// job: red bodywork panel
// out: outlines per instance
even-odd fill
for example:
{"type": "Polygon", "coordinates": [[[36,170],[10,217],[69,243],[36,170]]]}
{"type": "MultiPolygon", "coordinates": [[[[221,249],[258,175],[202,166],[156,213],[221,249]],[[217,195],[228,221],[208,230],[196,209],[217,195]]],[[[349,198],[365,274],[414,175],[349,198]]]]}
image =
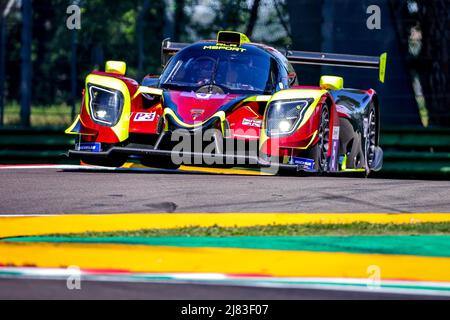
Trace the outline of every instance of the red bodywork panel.
{"type": "Polygon", "coordinates": [[[258,113],[259,107],[258,103],[247,103],[242,106],[238,108],[227,117],[227,119],[230,125],[231,133],[231,138],[242,140],[259,140],[261,130],[263,122],[263,116],[258,113]]]}
{"type": "Polygon", "coordinates": [[[159,124],[163,114],[163,109],[160,102],[153,107],[146,109],[135,107],[131,114],[130,119],[129,133],[148,134],[158,134],[158,124],[159,124]]]}
{"type": "Polygon", "coordinates": [[[239,97],[239,95],[231,94],[201,94],[190,92],[170,91],[169,95],[172,103],[177,107],[176,113],[180,116],[182,121],[187,124],[192,124],[206,121],[212,117],[225,104],[239,97]]]}
{"type": "MultiPolygon", "coordinates": [[[[127,85],[131,98],[131,108],[129,132],[139,134],[158,134],[159,124],[163,115],[164,103],[160,97],[140,95],[133,99],[139,87],[138,82],[120,75],[102,72],[95,72],[92,74],[117,78],[127,85]]],[[[176,106],[176,112],[183,122],[190,124],[207,121],[227,103],[239,97],[239,95],[213,94],[198,94],[191,92],[170,91],[169,95],[172,105],[176,106]]],[[[242,140],[259,140],[264,116],[259,112],[263,109],[258,102],[248,102],[237,105],[226,117],[231,130],[231,138],[242,140]]],[[[322,104],[328,99],[332,100],[331,95],[325,94],[322,98],[311,117],[303,127],[290,136],[275,138],[269,138],[261,147],[262,152],[270,155],[270,147],[272,142],[280,147],[279,156],[290,155],[293,150],[317,143],[318,136],[311,142],[313,136],[319,125],[322,104]]],[[[84,98],[83,100],[80,117],[82,125],[82,133],[90,134],[82,137],[84,141],[94,141],[111,144],[118,143],[118,138],[111,128],[94,123],[87,112],[84,98]]],[[[331,155],[333,127],[339,126],[339,116],[346,116],[345,112],[338,112],[333,101],[331,108],[330,129],[330,142],[329,155],[331,155]]],[[[318,87],[296,86],[297,89],[321,89],[318,87]]]]}
{"type": "MultiPolygon", "coordinates": [[[[94,141],[104,143],[112,144],[120,142],[118,138],[112,129],[112,128],[94,123],[86,110],[85,99],[86,92],[83,92],[82,104],[80,114],[80,119],[82,124],[81,133],[90,134],[86,136],[82,136],[84,141],[94,141]]],[[[114,78],[118,79],[125,83],[129,91],[131,99],[135,94],[140,86],[135,80],[116,74],[96,71],[91,73],[92,74],[114,78]]],[[[131,110],[136,107],[137,108],[142,107],[142,97],[138,97],[131,101],[131,110]]]]}
{"type": "MultiPolygon", "coordinates": [[[[319,137],[317,135],[311,143],[311,140],[315,132],[319,126],[322,105],[329,99],[332,101],[330,112],[330,133],[329,142],[330,140],[328,155],[331,156],[333,127],[339,127],[339,117],[333,99],[329,94],[323,95],[314,112],[307,122],[298,130],[293,134],[289,136],[283,137],[268,138],[261,146],[261,152],[268,155],[281,156],[288,156],[294,148],[306,148],[308,145],[313,146],[318,142],[319,137]],[[279,146],[279,154],[272,154],[271,149],[273,143],[275,146],[279,146]]],[[[312,87],[301,87],[300,88],[310,88],[312,87]]]]}

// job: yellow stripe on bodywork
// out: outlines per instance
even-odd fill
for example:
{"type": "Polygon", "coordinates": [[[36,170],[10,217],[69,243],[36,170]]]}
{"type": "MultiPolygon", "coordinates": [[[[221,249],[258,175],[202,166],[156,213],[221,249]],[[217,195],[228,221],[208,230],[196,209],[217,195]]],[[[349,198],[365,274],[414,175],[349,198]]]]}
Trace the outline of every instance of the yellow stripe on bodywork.
{"type": "Polygon", "coordinates": [[[142,93],[149,94],[157,96],[161,96],[163,95],[163,91],[162,89],[150,87],[140,86],[137,91],[133,97],[133,99],[134,99],[142,93]]]}
{"type": "MultiPolygon", "coordinates": [[[[205,167],[197,166],[199,167],[191,166],[185,166],[183,165],[177,170],[187,172],[191,172],[208,173],[220,175],[241,175],[264,176],[273,176],[274,174],[264,172],[259,170],[255,170],[235,168],[223,168],[205,167]]],[[[141,169],[150,168],[152,169],[152,167],[145,166],[140,164],[132,163],[128,162],[121,168],[128,168],[126,169],[134,168],[141,169]]],[[[153,168],[154,169],[159,169],[157,168],[153,168]]]]}
{"type": "Polygon", "coordinates": [[[304,99],[308,99],[313,98],[314,102],[309,106],[299,126],[300,129],[303,126],[308,122],[315,110],[315,109],[320,101],[321,97],[329,91],[326,90],[316,89],[290,89],[288,90],[283,90],[278,92],[273,95],[269,102],[269,104],[275,101],[280,100],[293,100],[297,99],[299,100],[304,99]]]}
{"type": "Polygon", "coordinates": [[[55,244],[33,243],[0,243],[0,264],[19,266],[31,266],[50,268],[65,268],[71,265],[75,265],[82,269],[115,270],[123,270],[135,272],[168,273],[215,273],[264,275],[282,277],[319,277],[342,278],[369,278],[367,271],[369,266],[377,266],[381,272],[381,277],[385,280],[401,279],[406,280],[433,281],[450,281],[450,258],[397,255],[342,253],[246,249],[222,248],[187,248],[133,245],[103,244],[55,244]]]}
{"type": "Polygon", "coordinates": [[[85,103],[88,114],[92,117],[90,113],[89,100],[89,93],[88,84],[98,85],[107,88],[114,89],[119,91],[123,93],[124,99],[124,104],[121,117],[118,122],[115,126],[111,128],[114,132],[118,138],[120,142],[124,141],[128,138],[129,134],[129,128],[131,108],[131,99],[129,91],[127,85],[122,81],[116,78],[91,74],[86,78],[86,86],[85,103]]]}
{"type": "MultiPolygon", "coordinates": [[[[290,100],[298,99],[299,100],[304,99],[308,99],[313,98],[314,102],[310,105],[305,113],[303,118],[297,130],[304,126],[309,120],[313,114],[322,96],[328,92],[327,90],[317,89],[289,89],[280,91],[274,94],[268,102],[269,104],[275,101],[290,100]]],[[[269,137],[267,136],[265,122],[264,120],[263,125],[261,132],[260,141],[260,148],[267,141],[269,137]]],[[[267,117],[267,108],[264,118],[265,120],[267,117]]]]}
{"type": "Polygon", "coordinates": [[[310,148],[314,141],[318,133],[318,131],[317,129],[311,137],[310,141],[307,146],[303,147],[293,147],[293,149],[302,150],[306,150],[310,148]]]}
{"type": "Polygon", "coordinates": [[[85,133],[74,131],[75,128],[78,124],[83,125],[79,114],[76,119],[72,125],[67,129],[65,131],[66,134],[73,135],[89,136],[93,136],[97,134],[94,133],[85,133]]]}
{"type": "Polygon", "coordinates": [[[263,176],[272,176],[272,174],[266,173],[258,170],[258,171],[249,170],[241,169],[232,169],[220,168],[200,167],[182,166],[178,169],[181,171],[192,172],[200,172],[216,174],[229,175],[242,175],[263,176]]]}
{"type": "Polygon", "coordinates": [[[387,60],[387,53],[383,53],[380,57],[379,75],[379,78],[380,82],[384,83],[385,81],[386,70],[387,60]]]}
{"type": "Polygon", "coordinates": [[[435,222],[450,222],[450,213],[394,214],[370,213],[356,213],[342,214],[330,213],[308,214],[272,213],[228,213],[206,214],[197,213],[187,214],[150,214],[120,214],[98,215],[93,214],[28,217],[0,217],[0,238],[23,236],[93,232],[128,231],[147,229],[171,229],[195,226],[206,227],[218,226],[223,227],[243,227],[273,225],[322,224],[348,224],[358,222],[362,222],[382,224],[405,224],[435,222]]]}
{"type": "Polygon", "coordinates": [[[77,126],[80,121],[80,116],[79,114],[71,126],[65,130],[66,135],[67,134],[73,135],[77,135],[80,133],[73,131],[76,126],[77,126]]]}
{"type": "Polygon", "coordinates": [[[256,96],[252,96],[248,98],[247,98],[242,102],[267,102],[271,100],[272,98],[272,96],[270,95],[260,95],[256,96]]]}

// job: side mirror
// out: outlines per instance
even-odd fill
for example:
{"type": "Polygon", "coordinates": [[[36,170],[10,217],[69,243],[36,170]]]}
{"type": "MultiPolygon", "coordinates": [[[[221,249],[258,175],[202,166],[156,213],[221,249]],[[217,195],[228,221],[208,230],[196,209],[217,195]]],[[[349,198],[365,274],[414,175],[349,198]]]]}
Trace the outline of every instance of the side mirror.
{"type": "Polygon", "coordinates": [[[110,73],[118,74],[124,76],[126,72],[126,63],[121,61],[107,61],[106,63],[105,72],[110,73]]]}
{"type": "Polygon", "coordinates": [[[322,76],[320,80],[320,86],[322,89],[329,90],[339,90],[343,89],[344,85],[344,81],[342,77],[330,76],[322,76]]]}

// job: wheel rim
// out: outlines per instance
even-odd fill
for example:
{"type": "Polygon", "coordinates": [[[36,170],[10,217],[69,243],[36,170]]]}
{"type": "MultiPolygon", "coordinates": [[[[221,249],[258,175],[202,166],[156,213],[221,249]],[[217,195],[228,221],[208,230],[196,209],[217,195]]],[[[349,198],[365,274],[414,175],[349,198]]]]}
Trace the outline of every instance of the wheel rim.
{"type": "Polygon", "coordinates": [[[376,110],[372,109],[369,116],[369,125],[368,142],[367,155],[367,159],[368,167],[371,168],[375,159],[376,137],[377,128],[375,111],[376,110]]]}
{"type": "Polygon", "coordinates": [[[319,167],[320,171],[326,171],[328,154],[329,146],[329,135],[330,131],[329,126],[329,116],[328,107],[325,105],[322,110],[321,121],[319,129],[319,167]]]}

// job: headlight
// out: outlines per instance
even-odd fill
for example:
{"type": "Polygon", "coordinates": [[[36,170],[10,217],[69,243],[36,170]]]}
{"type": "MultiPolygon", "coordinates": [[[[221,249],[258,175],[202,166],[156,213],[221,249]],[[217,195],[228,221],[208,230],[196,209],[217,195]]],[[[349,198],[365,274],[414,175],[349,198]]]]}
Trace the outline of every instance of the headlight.
{"type": "Polygon", "coordinates": [[[124,103],[124,96],[120,91],[113,89],[101,87],[96,85],[88,84],[89,98],[89,105],[91,116],[94,122],[103,125],[112,127],[116,125],[120,118],[122,111],[124,103]]]}
{"type": "Polygon", "coordinates": [[[315,99],[303,99],[301,100],[281,100],[272,102],[268,107],[266,118],[266,127],[268,135],[271,136],[290,135],[295,131],[302,120],[307,109],[315,99]]]}

